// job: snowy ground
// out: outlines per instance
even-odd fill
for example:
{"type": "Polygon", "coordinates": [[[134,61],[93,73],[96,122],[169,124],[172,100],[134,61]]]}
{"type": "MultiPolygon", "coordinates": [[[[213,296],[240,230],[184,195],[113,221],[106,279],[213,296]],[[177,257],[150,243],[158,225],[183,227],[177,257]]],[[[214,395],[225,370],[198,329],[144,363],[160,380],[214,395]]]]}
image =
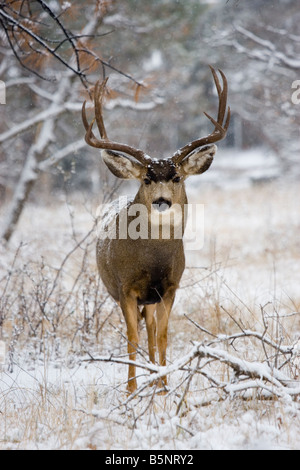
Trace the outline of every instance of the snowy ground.
{"type": "MultiPolygon", "coordinates": [[[[92,226],[96,203],[82,204],[78,198],[73,205],[56,202],[47,207],[28,205],[13,240],[8,247],[0,246],[0,301],[2,320],[0,339],[6,343],[6,360],[0,371],[0,449],[300,449],[300,413],[299,400],[285,394],[266,400],[258,390],[224,395],[222,387],[213,387],[211,381],[199,374],[193,375],[186,393],[187,371],[175,370],[169,377],[170,393],[165,396],[157,395],[148,387],[132,400],[126,393],[127,366],[110,362],[91,361],[91,357],[123,355],[126,351],[125,326],[119,310],[106,295],[96,276],[93,233],[85,238],[92,226]]],[[[228,181],[211,187],[209,175],[202,185],[189,185],[190,200],[205,204],[205,236],[203,250],[187,254],[187,267],[170,320],[168,353],[169,365],[174,364],[193,349],[192,341],[207,343],[209,335],[195,327],[185,315],[215,335],[232,335],[246,329],[265,333],[278,345],[295,345],[300,336],[300,238],[299,184],[278,182],[251,185],[242,183],[231,186],[228,181]]],[[[249,340],[222,343],[222,348],[236,357],[252,363],[272,366],[278,358],[266,352],[261,341],[249,340]]],[[[214,361],[207,370],[218,383],[236,384],[227,364],[214,361]]],[[[297,388],[299,377],[296,359],[285,372],[297,388]]],[[[138,368],[139,385],[148,380],[148,372],[138,368]]],[[[144,328],[141,333],[141,348],[146,349],[144,328]]],[[[141,354],[138,361],[146,363],[141,354]]]]}

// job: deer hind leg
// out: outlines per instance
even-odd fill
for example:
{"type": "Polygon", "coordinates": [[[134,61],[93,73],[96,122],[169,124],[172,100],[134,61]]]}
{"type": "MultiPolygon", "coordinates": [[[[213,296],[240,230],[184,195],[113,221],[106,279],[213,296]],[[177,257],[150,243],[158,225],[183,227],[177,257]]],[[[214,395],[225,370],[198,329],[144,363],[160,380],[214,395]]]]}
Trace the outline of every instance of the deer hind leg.
{"type": "MultiPolygon", "coordinates": [[[[127,328],[128,348],[129,359],[132,361],[136,361],[136,352],[138,345],[139,340],[138,333],[138,311],[137,300],[136,295],[132,294],[122,298],[120,302],[121,307],[126,323],[127,328]]],[[[128,374],[128,380],[127,389],[129,393],[133,393],[137,389],[136,374],[136,369],[134,365],[129,365],[128,374]]]]}
{"type": "MultiPolygon", "coordinates": [[[[157,342],[159,354],[159,360],[161,367],[166,365],[167,336],[168,330],[168,323],[169,317],[175,298],[176,288],[171,287],[167,291],[160,302],[157,307],[157,342]]],[[[163,386],[167,385],[167,377],[163,376],[161,379],[161,385],[163,386]]]]}
{"type": "Polygon", "coordinates": [[[156,308],[156,304],[149,304],[151,305],[146,305],[144,306],[142,314],[145,319],[148,339],[148,345],[149,357],[150,361],[154,364],[155,363],[156,341],[156,322],[154,314],[156,308]]]}

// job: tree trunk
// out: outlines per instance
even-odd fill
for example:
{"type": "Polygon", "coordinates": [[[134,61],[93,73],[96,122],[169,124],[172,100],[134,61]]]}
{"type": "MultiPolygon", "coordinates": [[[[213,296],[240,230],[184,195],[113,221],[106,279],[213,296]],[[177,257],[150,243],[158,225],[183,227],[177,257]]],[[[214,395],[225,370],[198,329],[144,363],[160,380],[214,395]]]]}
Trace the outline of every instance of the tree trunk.
{"type": "MultiPolygon", "coordinates": [[[[30,148],[27,154],[26,159],[9,208],[2,228],[1,237],[8,242],[10,239],[13,233],[29,195],[39,175],[39,161],[41,156],[49,144],[53,139],[53,133],[55,118],[54,116],[49,119],[44,121],[34,143],[30,148]]],[[[57,91],[49,108],[49,112],[52,113],[56,107],[59,111],[61,109],[60,104],[64,102],[69,91],[72,77],[70,74],[61,80],[57,91]]]]}
{"type": "MultiPolygon", "coordinates": [[[[61,114],[63,108],[60,104],[64,104],[71,88],[72,82],[76,77],[70,70],[59,82],[58,89],[48,110],[49,114],[49,119],[45,119],[37,136],[36,141],[31,147],[26,157],[25,163],[18,182],[9,208],[0,233],[0,238],[9,241],[15,229],[30,193],[40,173],[40,159],[49,144],[53,139],[53,132],[55,125],[55,120],[58,114],[61,114]],[[57,114],[54,113],[57,108],[57,114]]],[[[83,34],[91,35],[95,33],[99,24],[102,20],[101,16],[95,15],[83,31],[83,34]]]]}

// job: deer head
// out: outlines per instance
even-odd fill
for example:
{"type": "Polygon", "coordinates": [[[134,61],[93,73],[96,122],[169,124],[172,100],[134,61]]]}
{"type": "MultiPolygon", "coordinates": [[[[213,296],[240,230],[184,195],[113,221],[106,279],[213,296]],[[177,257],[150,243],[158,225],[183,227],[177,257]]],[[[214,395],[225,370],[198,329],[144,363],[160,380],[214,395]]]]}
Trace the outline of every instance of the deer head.
{"type": "Polygon", "coordinates": [[[89,125],[86,117],[85,102],[82,109],[82,118],[86,131],[85,140],[92,147],[103,149],[102,156],[105,163],[111,172],[118,178],[139,180],[141,184],[139,192],[139,200],[146,205],[149,210],[152,205],[160,211],[166,210],[174,204],[182,202],[185,195],[184,190],[184,181],[188,176],[201,174],[208,170],[212,162],[217,149],[215,143],[223,139],[226,135],[230,119],[230,107],[227,111],[227,81],[225,75],[220,70],[223,82],[223,89],[221,86],[216,71],[210,66],[219,98],[219,106],[217,120],[204,113],[215,126],[213,131],[210,135],[194,140],[175,152],[171,158],[165,159],[153,159],[140,149],[136,149],[128,145],[115,142],[108,139],[104,124],[102,112],[103,100],[107,78],[103,82],[98,81],[95,88],[94,102],[95,106],[95,117],[89,125]],[[97,139],[92,131],[95,120],[100,133],[101,139],[97,139]],[[226,110],[227,115],[225,120],[226,110]]]}

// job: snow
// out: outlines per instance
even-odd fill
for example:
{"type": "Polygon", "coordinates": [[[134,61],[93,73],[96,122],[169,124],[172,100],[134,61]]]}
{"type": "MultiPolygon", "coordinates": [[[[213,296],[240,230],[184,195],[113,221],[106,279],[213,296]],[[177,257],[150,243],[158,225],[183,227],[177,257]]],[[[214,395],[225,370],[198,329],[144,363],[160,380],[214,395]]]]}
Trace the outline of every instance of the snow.
{"type": "Polygon", "coordinates": [[[162,67],[164,60],[163,61],[163,56],[160,50],[153,50],[151,55],[148,59],[144,60],[143,67],[143,69],[147,72],[152,72],[156,70],[158,70],[162,67]]]}
{"type": "MultiPolygon", "coordinates": [[[[152,412],[137,420],[135,426],[132,426],[134,419],[128,410],[127,416],[118,409],[120,392],[113,389],[122,375],[122,369],[111,365],[109,373],[108,368],[89,366],[85,369],[81,367],[56,369],[52,366],[47,368],[47,377],[42,364],[34,371],[28,372],[17,368],[13,374],[2,374],[1,379],[2,396],[6,394],[5,405],[9,409],[9,401],[18,403],[20,411],[30,420],[27,410],[28,402],[34,398],[38,403],[42,404],[42,390],[47,394],[49,418],[37,423],[34,439],[28,441],[20,447],[28,449],[66,448],[79,449],[104,449],[145,450],[150,449],[199,450],[282,449],[299,449],[299,418],[296,408],[293,404],[285,405],[279,402],[258,404],[252,410],[250,399],[247,405],[236,404],[234,411],[230,409],[229,403],[215,401],[214,405],[202,406],[196,402],[189,401],[186,416],[180,417],[175,415],[171,401],[162,397],[156,397],[152,412]],[[51,429],[51,419],[55,411],[69,415],[71,406],[75,414],[89,423],[77,437],[73,437],[73,442],[60,445],[58,429],[51,429]],[[87,397],[97,393],[99,402],[93,407],[87,397]],[[60,409],[57,393],[60,389],[64,391],[64,398],[60,398],[64,407],[60,409]]],[[[21,420],[12,427],[7,427],[3,435],[1,448],[19,449],[22,441],[25,425],[21,420]]],[[[144,411],[140,403],[137,399],[133,405],[136,417],[144,411]]],[[[3,408],[3,397],[1,403],[3,408]]]]}
{"type": "MultiPolygon", "coordinates": [[[[299,397],[292,394],[299,392],[299,343],[300,333],[299,310],[300,303],[299,184],[289,179],[265,183],[263,179],[268,170],[277,170],[277,160],[272,156],[266,158],[262,150],[252,150],[237,157],[234,166],[223,150],[217,153],[212,169],[202,176],[189,178],[187,188],[190,201],[205,204],[205,242],[200,252],[187,253],[187,265],[170,319],[168,353],[169,395],[158,395],[149,387],[145,387],[134,399],[126,394],[127,366],[120,362],[126,362],[125,324],[119,309],[97,284],[94,233],[85,238],[94,223],[97,201],[90,212],[78,196],[66,205],[62,196],[47,206],[28,204],[9,246],[0,244],[0,305],[3,322],[0,326],[0,449],[121,449],[128,450],[151,449],[165,450],[224,449],[237,450],[258,449],[300,449],[300,418],[299,397]],[[273,356],[267,361],[260,341],[266,326],[271,342],[279,345],[289,359],[289,348],[294,347],[293,367],[272,370],[273,356]],[[210,357],[201,358],[201,366],[207,377],[195,373],[181,403],[187,385],[186,370],[178,370],[178,364],[184,364],[199,351],[219,357],[209,364],[210,357]],[[251,370],[253,375],[246,380],[233,376],[227,362],[234,363],[241,371],[251,370]],[[252,186],[249,170],[254,171],[254,165],[262,183],[252,186]],[[203,332],[196,328],[186,316],[203,326],[203,332]],[[248,339],[241,341],[242,332],[238,325],[242,325],[248,339]],[[41,307],[45,313],[40,325],[41,307]],[[212,386],[211,378],[221,385],[212,386]],[[269,400],[259,399],[262,392],[269,400]],[[99,310],[96,316],[93,309],[96,304],[99,310]]],[[[141,332],[141,353],[136,360],[146,365],[147,352],[146,334],[144,326],[141,332]]],[[[139,367],[137,371],[139,387],[149,381],[149,371],[139,367]]],[[[191,363],[191,368],[196,366],[197,357],[191,363]]],[[[2,207],[0,217],[6,215],[2,207]]]]}
{"type": "MultiPolygon", "coordinates": [[[[202,183],[208,182],[223,188],[243,188],[251,186],[253,182],[276,179],[280,177],[282,173],[281,163],[275,155],[271,152],[262,148],[254,148],[242,151],[230,149],[220,149],[216,154],[212,166],[213,171],[207,171],[201,178],[202,183]]],[[[193,180],[189,180],[192,186],[193,180]]]]}

